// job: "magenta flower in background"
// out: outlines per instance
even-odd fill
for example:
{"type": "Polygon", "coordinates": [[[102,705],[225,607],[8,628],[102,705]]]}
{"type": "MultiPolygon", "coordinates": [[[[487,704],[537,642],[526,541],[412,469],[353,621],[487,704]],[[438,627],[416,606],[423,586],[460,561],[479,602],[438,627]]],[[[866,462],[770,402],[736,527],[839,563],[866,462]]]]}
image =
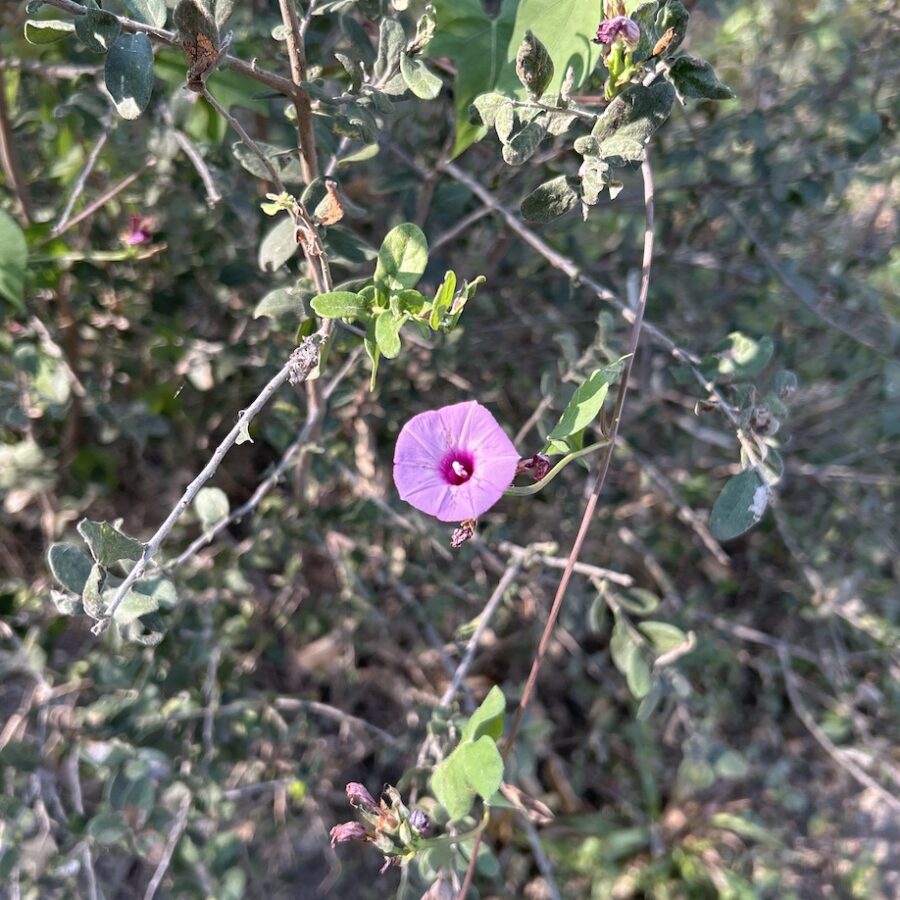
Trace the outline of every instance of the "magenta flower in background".
{"type": "Polygon", "coordinates": [[[447,523],[475,519],[494,505],[513,481],[520,456],[503,430],[488,410],[475,401],[469,401],[418,414],[405,424],[399,435],[395,449],[393,477],[401,498],[423,512],[447,523]]]}

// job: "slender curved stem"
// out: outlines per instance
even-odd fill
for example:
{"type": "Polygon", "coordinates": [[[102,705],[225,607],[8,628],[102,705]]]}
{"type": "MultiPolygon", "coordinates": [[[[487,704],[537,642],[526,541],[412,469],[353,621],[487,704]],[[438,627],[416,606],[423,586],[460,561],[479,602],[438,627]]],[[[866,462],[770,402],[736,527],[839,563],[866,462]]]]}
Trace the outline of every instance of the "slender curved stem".
{"type": "Polygon", "coordinates": [[[650,160],[646,156],[641,168],[644,185],[645,215],[645,229],[641,285],[627,356],[618,391],[609,431],[609,438],[583,514],[580,526],[564,570],[521,698],[504,749],[504,758],[508,758],[517,737],[524,714],[535,688],[537,679],[576,564],[588,532],[608,472],[620,425],[630,376],[641,334],[641,327],[648,297],[654,244],[654,186],[650,160]]]}
{"type": "Polygon", "coordinates": [[[531,485],[510,487],[504,492],[506,496],[529,496],[540,492],[567,466],[573,461],[607,445],[609,441],[604,440],[590,445],[565,456],[549,471],[545,477],[531,485]]]}

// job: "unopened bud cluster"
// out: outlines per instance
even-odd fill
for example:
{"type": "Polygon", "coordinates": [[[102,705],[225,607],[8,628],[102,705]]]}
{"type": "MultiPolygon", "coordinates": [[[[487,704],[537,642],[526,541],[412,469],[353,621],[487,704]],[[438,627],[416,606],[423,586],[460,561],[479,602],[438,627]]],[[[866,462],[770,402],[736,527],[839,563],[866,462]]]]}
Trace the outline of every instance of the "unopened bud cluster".
{"type": "Polygon", "coordinates": [[[362,784],[351,782],[345,788],[349,803],[358,813],[361,821],[354,821],[338,824],[330,830],[332,848],[340,843],[353,842],[373,843],[383,854],[385,861],[382,872],[392,865],[402,866],[411,859],[422,847],[421,841],[432,834],[432,822],[424,811],[416,809],[411,812],[402,802],[398,791],[392,785],[386,785],[378,802],[362,784]]]}

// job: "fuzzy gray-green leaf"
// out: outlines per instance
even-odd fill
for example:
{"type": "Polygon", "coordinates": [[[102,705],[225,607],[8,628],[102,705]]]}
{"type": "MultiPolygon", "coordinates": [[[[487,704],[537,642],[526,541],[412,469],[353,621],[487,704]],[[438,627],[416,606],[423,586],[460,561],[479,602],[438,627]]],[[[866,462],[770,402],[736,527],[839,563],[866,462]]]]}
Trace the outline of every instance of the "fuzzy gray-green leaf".
{"type": "Polygon", "coordinates": [[[761,478],[755,470],[751,469],[730,478],[716,500],[711,512],[709,522],[710,531],[717,540],[722,541],[730,540],[744,533],[760,521],[767,507],[769,498],[769,487],[763,483],[761,478]]]}
{"type": "Polygon", "coordinates": [[[151,97],[153,82],[153,54],[150,41],[145,33],[122,34],[110,49],[106,57],[105,74],[106,85],[113,99],[117,111],[122,118],[129,120],[138,118],[148,105],[151,97]]]}
{"type": "Polygon", "coordinates": [[[521,202],[520,210],[524,218],[532,224],[546,224],[570,211],[579,202],[580,196],[579,192],[580,180],[569,176],[561,175],[538,187],[521,202]]]}

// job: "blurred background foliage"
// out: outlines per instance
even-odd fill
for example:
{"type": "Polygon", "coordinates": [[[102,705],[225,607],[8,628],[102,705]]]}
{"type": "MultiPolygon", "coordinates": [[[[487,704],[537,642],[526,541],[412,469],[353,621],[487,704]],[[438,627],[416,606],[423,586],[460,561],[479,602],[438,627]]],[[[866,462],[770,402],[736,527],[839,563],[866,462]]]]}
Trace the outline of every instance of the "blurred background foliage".
{"type": "MultiPolygon", "coordinates": [[[[152,106],[134,123],[116,120],[95,84],[99,59],[73,40],[37,46],[23,39],[24,4],[6,4],[0,36],[0,86],[20,179],[2,188],[2,207],[25,225],[30,252],[25,309],[7,306],[0,338],[0,896],[142,898],[172,834],[181,835],[157,897],[390,897],[399,877],[363,846],[328,847],[328,828],[348,817],[342,785],[397,783],[409,769],[462,646],[514,548],[549,543],[526,558],[479,652],[467,686],[478,699],[494,684],[518,698],[580,512],[586,473],[574,464],[538,498],[504,501],[481,522],[481,540],[449,555],[446,529],[401,504],[389,479],[393,442],[402,423],[418,411],[472,397],[489,406],[512,435],[538,412],[516,444],[524,456],[536,452],[580,378],[623,353],[629,326],[616,311],[552,267],[436,162],[454,140],[452,98],[401,101],[382,120],[378,154],[337,169],[348,216],[328,242],[338,281],[368,273],[366,248],[401,220],[419,222],[433,246],[424,282],[436,288],[446,269],[488,279],[450,337],[409,343],[398,360],[383,363],[374,393],[360,364],[335,389],[320,438],[258,506],[177,569],[178,602],[155,649],[91,634],[87,618],[61,616],[50,600],[49,544],[74,538],[78,519],[121,520],[129,535],[151,535],[232,422],[293,349],[296,317],[253,315],[261,298],[303,274],[299,255],[273,273],[259,266],[260,244],[272,221],[258,211],[264,188],[235,159],[224,121],[183,88],[184,60],[172,48],[157,51],[152,106]],[[55,237],[52,229],[97,143],[102,146],[72,217],[128,177],[129,185],[55,237]],[[221,201],[213,205],[184,145],[203,157],[221,201]],[[150,240],[126,245],[137,226],[150,240]]],[[[694,409],[706,395],[661,345],[645,338],[635,367],[619,454],[581,561],[616,571],[655,598],[583,576],[574,582],[508,777],[552,808],[557,818],[538,832],[556,883],[549,886],[517,821],[493,817],[478,891],[494,897],[890,897],[900,893],[898,711],[900,407],[896,8],[891,3],[830,0],[702,0],[693,4],[687,51],[707,58],[738,99],[679,107],[653,140],[658,244],[647,318],[681,347],[701,357],[733,331],[773,342],[772,360],[753,379],[761,396],[781,368],[795,372],[798,383],[775,439],[785,466],[776,503],[756,529],[721,547],[704,525],[724,479],[740,470],[740,449],[724,418],[694,409]],[[645,602],[655,618],[696,634],[697,647],[670,668],[655,708],[642,713],[610,657],[611,605],[638,613],[645,602]]],[[[628,302],[639,274],[643,219],[640,178],[630,173],[619,198],[546,227],[542,238],[628,302]]],[[[305,418],[304,394],[282,390],[213,479],[237,508],[279,460],[305,418]]],[[[574,169],[567,144],[548,142],[526,167],[509,169],[490,136],[455,160],[511,211],[542,180],[574,169]]],[[[231,70],[211,76],[210,88],[260,140],[291,147],[296,137],[283,100],[231,70]]],[[[371,37],[378,3],[322,3],[307,32],[309,62],[327,79],[345,77],[334,60],[355,20],[371,37]]],[[[233,53],[287,73],[277,5],[257,0],[235,5],[233,53]]],[[[190,512],[166,547],[170,559],[203,532],[190,512]]],[[[330,159],[339,137],[318,121],[320,158],[330,159]]],[[[333,358],[345,362],[357,339],[341,334],[333,358]]],[[[586,106],[602,91],[597,77],[578,90],[586,106]]]]}

